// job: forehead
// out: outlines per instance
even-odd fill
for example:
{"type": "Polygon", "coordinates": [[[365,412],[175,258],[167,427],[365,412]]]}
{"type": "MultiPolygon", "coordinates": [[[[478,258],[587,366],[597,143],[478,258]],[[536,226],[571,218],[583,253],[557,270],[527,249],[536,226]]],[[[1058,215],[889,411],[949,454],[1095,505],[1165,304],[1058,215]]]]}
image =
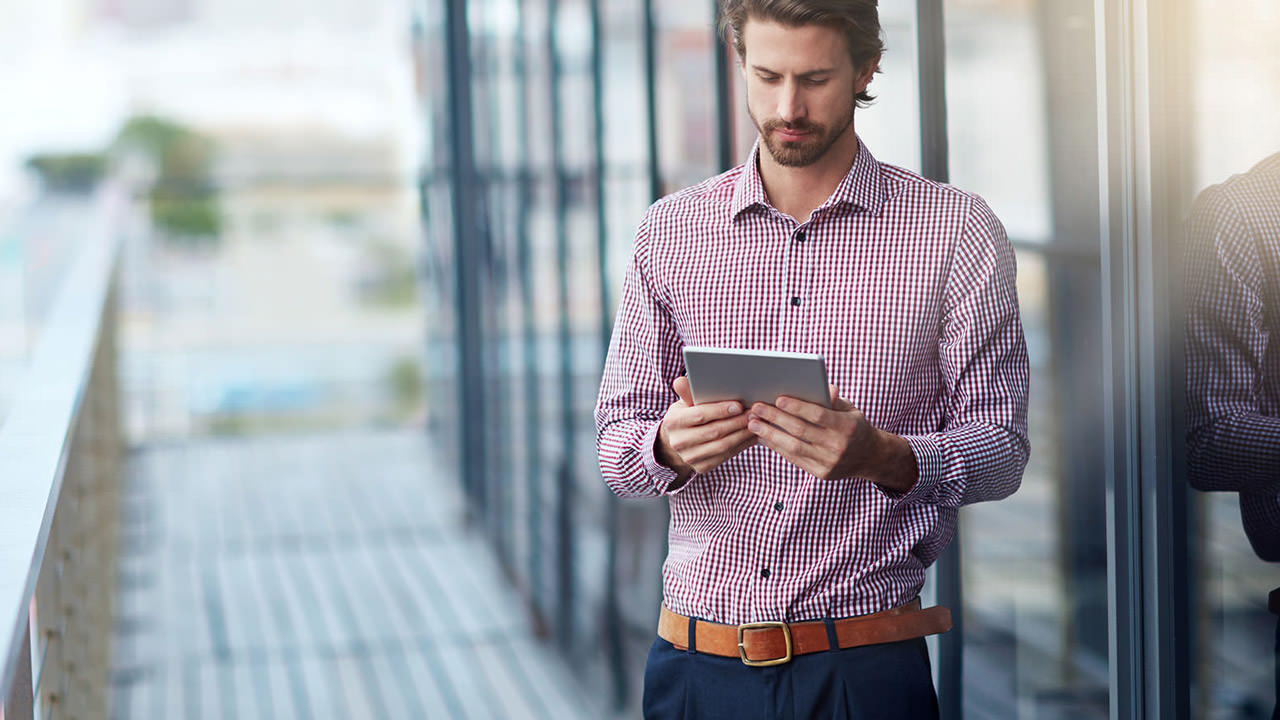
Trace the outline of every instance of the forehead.
{"type": "Polygon", "coordinates": [[[795,26],[782,24],[775,21],[749,17],[743,26],[742,35],[746,65],[764,67],[776,72],[793,72],[799,74],[820,69],[834,69],[850,66],[852,62],[849,56],[845,39],[839,31],[829,26],[812,24],[795,26]]]}

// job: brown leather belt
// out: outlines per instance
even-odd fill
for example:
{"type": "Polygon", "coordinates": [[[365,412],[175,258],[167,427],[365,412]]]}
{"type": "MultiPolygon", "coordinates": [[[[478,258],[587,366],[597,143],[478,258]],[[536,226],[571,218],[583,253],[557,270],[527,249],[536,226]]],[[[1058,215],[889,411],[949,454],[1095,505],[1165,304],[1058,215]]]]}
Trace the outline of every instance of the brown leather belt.
{"type": "MultiPolygon", "coordinates": [[[[694,631],[694,651],[701,653],[740,658],[744,664],[751,666],[770,666],[789,662],[794,656],[831,649],[825,620],[793,623],[769,622],[727,625],[697,619],[694,631]]],[[[840,649],[906,640],[949,631],[951,627],[951,612],[943,605],[922,609],[918,598],[906,605],[877,613],[832,621],[840,649]]],[[[662,605],[657,635],[683,650],[689,649],[689,618],[675,613],[662,605]]]]}

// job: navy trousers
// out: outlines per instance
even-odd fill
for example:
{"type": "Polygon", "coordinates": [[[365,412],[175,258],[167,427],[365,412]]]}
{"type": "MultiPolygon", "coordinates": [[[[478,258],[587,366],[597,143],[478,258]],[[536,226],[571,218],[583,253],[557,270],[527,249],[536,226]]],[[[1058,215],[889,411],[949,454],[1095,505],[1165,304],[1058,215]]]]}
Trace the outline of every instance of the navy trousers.
{"type": "Polygon", "coordinates": [[[702,720],[728,718],[735,720],[807,720],[811,718],[861,720],[936,720],[940,715],[924,638],[802,655],[785,664],[771,667],[748,667],[739,660],[677,649],[670,643],[658,637],[649,651],[644,680],[643,711],[645,720],[702,720]]]}

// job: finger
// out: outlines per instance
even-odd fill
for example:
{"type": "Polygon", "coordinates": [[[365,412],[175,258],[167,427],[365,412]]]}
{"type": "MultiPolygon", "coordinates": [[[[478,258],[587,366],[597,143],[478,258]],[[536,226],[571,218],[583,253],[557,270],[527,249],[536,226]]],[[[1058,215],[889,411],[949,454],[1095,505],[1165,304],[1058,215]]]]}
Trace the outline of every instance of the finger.
{"type": "Polygon", "coordinates": [[[672,440],[673,446],[682,449],[687,449],[717,441],[722,438],[737,433],[746,431],[748,417],[745,413],[732,417],[707,423],[685,427],[678,426],[672,434],[672,440]]]}
{"type": "Polygon", "coordinates": [[[780,430],[769,427],[766,423],[764,428],[752,428],[760,444],[775,452],[792,464],[802,468],[815,460],[809,455],[813,448],[780,430]]]}
{"type": "Polygon", "coordinates": [[[739,414],[709,422],[692,429],[699,434],[700,438],[706,443],[737,432],[746,430],[749,417],[745,412],[739,414]]]}
{"type": "Polygon", "coordinates": [[[776,407],[765,404],[754,405],[750,414],[763,420],[781,430],[795,437],[808,442],[815,442],[823,428],[802,418],[776,407]]]}
{"type": "Polygon", "coordinates": [[[831,409],[838,411],[845,411],[853,409],[853,404],[841,397],[839,389],[835,384],[829,384],[829,389],[831,409]]]}
{"type": "Polygon", "coordinates": [[[711,443],[700,445],[690,453],[689,464],[701,473],[717,466],[758,442],[758,438],[745,428],[737,432],[719,439],[711,443]]]}
{"type": "Polygon", "coordinates": [[[741,418],[741,423],[745,426],[746,418],[741,404],[736,401],[726,401],[689,407],[679,403],[675,404],[669,409],[668,414],[672,421],[673,427],[692,428],[727,419],[741,418]]]}
{"type": "Polygon", "coordinates": [[[759,438],[762,443],[794,462],[801,457],[811,458],[821,450],[789,431],[770,422],[766,422],[759,418],[749,421],[748,429],[759,438]]]}
{"type": "Polygon", "coordinates": [[[716,457],[737,451],[737,449],[751,444],[757,440],[756,436],[749,430],[744,428],[738,431],[699,446],[697,456],[703,459],[716,457]]]}
{"type": "Polygon", "coordinates": [[[827,427],[831,424],[831,410],[820,405],[788,396],[780,396],[775,403],[776,407],[786,413],[803,419],[815,425],[827,427]]]}
{"type": "Polygon", "coordinates": [[[805,472],[816,477],[827,477],[827,468],[832,467],[829,458],[824,457],[820,448],[804,443],[785,433],[766,426],[757,432],[758,442],[777,453],[789,462],[805,472]]]}
{"type": "Polygon", "coordinates": [[[673,389],[683,402],[687,405],[692,406],[695,404],[692,397],[690,384],[687,377],[682,375],[678,377],[674,380],[672,385],[673,389]]]}
{"type": "Polygon", "coordinates": [[[733,458],[752,446],[759,444],[759,440],[754,435],[750,435],[727,451],[708,459],[706,462],[708,469],[716,467],[733,458]]]}
{"type": "Polygon", "coordinates": [[[843,400],[840,396],[840,392],[838,386],[834,384],[828,384],[829,396],[829,402],[832,409],[838,410],[843,409],[841,405],[848,405],[847,401],[843,400]]]}

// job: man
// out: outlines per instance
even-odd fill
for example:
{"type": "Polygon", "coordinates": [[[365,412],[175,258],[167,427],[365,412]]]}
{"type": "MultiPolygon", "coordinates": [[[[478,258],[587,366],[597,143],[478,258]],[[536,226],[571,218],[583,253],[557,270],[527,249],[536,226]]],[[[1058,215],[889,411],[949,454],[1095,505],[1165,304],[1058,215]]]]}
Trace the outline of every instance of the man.
{"type": "MultiPolygon", "coordinates": [[[[1189,482],[1198,490],[1238,492],[1243,528],[1257,556],[1269,562],[1280,562],[1280,340],[1280,194],[1280,153],[1259,162],[1251,171],[1204,190],[1196,200],[1188,225],[1187,268],[1187,454],[1189,482]]],[[[1280,626],[1278,622],[1275,645],[1276,694],[1280,698],[1280,626]]],[[[1269,609],[1280,616],[1280,591],[1279,587],[1270,594],[1269,609]]],[[[1280,720],[1280,701],[1273,708],[1272,720],[1280,720]]]]}
{"type": "Polygon", "coordinates": [[[1280,332],[1280,156],[1271,156],[1246,173],[1202,191],[1190,217],[1187,256],[1187,344],[1188,404],[1187,447],[1190,484],[1201,490],[1238,492],[1244,529],[1259,557],[1270,562],[1280,561],[1280,343],[1275,340],[1280,332]]]}
{"type": "Polygon", "coordinates": [[[667,496],[672,512],[658,637],[649,653],[643,702],[646,717],[937,717],[937,705],[923,636],[949,627],[945,609],[918,610],[925,571],[951,538],[960,504],[1005,497],[1017,488],[1030,450],[1025,429],[1028,364],[1014,286],[1014,256],[1001,225],[980,198],[876,161],[854,132],[854,109],[872,100],[866,91],[883,52],[875,0],[722,0],[722,22],[737,51],[759,140],[747,164],[658,201],[646,214],[637,232],[596,410],[601,471],[613,492],[626,497],[667,496]],[[683,345],[822,353],[832,381],[832,410],[786,397],[745,408],[732,401],[693,406],[681,359],[683,345]]]}

